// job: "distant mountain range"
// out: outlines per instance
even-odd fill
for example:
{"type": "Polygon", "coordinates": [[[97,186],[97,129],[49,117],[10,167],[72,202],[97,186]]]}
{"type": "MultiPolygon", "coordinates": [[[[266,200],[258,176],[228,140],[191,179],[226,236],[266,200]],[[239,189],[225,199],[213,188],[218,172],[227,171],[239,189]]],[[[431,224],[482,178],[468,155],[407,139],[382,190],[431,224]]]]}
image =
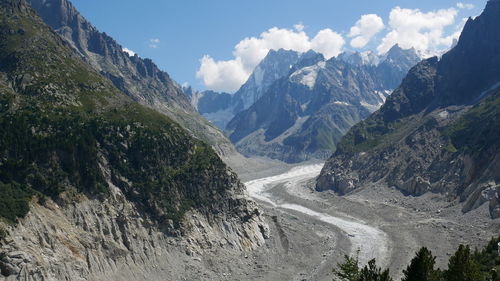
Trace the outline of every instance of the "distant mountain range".
{"type": "Polygon", "coordinates": [[[225,129],[231,140],[240,152],[248,156],[256,155],[269,157],[289,162],[297,162],[313,158],[326,158],[331,154],[340,138],[352,126],[380,107],[392,90],[398,86],[410,67],[421,61],[414,49],[404,50],[396,45],[386,55],[378,56],[370,52],[362,53],[355,52],[342,54],[326,61],[321,54],[311,51],[302,54],[294,51],[284,50],[271,51],[256,68],[246,83],[233,95],[210,92],[195,93],[190,89],[186,89],[193,105],[197,108],[201,114],[218,126],[225,129]]]}
{"type": "Polygon", "coordinates": [[[340,194],[345,194],[373,183],[384,184],[395,187],[406,194],[419,195],[429,192],[445,194],[451,199],[459,198],[464,203],[463,211],[467,212],[487,203],[492,217],[500,217],[500,107],[500,0],[490,0],[482,14],[478,18],[468,20],[456,46],[439,59],[435,57],[423,61],[411,69],[401,84],[387,100],[380,110],[352,128],[340,142],[337,151],[327,162],[317,182],[317,190],[333,190],[340,194]]]}

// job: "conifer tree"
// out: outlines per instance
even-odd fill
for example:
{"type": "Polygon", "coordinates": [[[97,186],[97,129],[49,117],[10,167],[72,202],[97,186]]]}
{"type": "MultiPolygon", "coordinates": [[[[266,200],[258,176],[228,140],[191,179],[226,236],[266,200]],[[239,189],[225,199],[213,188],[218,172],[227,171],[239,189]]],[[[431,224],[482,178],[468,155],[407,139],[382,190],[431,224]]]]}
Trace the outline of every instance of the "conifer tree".
{"type": "Polygon", "coordinates": [[[359,276],[359,261],[358,257],[359,255],[359,251],[358,249],[358,254],[355,258],[347,255],[344,256],[344,262],[342,263],[338,263],[337,266],[338,269],[334,269],[333,272],[337,277],[338,278],[334,280],[343,281],[357,281],[359,276]]]}
{"type": "Polygon", "coordinates": [[[368,263],[360,272],[359,277],[357,281],[393,281],[389,274],[389,270],[387,269],[386,269],[382,271],[382,269],[376,266],[376,262],[374,258],[368,262],[368,263]]]}
{"type": "Polygon", "coordinates": [[[434,269],[435,261],[436,257],[432,256],[432,253],[426,247],[422,247],[416,254],[416,255],[411,261],[407,268],[403,272],[404,277],[403,277],[402,281],[439,281],[439,271],[434,269]]]}
{"type": "Polygon", "coordinates": [[[445,272],[445,281],[479,281],[483,280],[480,271],[479,266],[473,257],[469,246],[460,245],[456,253],[450,258],[448,268],[445,272]]]}

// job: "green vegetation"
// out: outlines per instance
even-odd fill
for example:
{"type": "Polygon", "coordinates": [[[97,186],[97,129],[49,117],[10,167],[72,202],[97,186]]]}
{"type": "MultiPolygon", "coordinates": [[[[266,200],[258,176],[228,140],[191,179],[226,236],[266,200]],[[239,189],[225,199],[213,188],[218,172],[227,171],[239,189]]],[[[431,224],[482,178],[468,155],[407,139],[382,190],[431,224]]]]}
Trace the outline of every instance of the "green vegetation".
{"type": "Polygon", "coordinates": [[[62,204],[78,198],[77,194],[84,194],[92,198],[101,198],[109,195],[109,181],[119,187],[128,199],[160,222],[170,219],[179,224],[187,210],[198,207],[202,212],[215,205],[235,182],[227,173],[226,167],[209,146],[192,138],[189,134],[165,116],[135,103],[119,91],[106,79],[83,62],[42,22],[28,6],[14,0],[0,0],[0,129],[0,217],[10,223],[15,223],[17,219],[25,216],[33,199],[51,198],[62,204]]]}
{"type": "MultiPolygon", "coordinates": [[[[402,281],[500,281],[500,259],[498,245],[500,241],[500,236],[492,239],[486,247],[481,251],[476,250],[473,254],[468,246],[460,245],[458,249],[455,253],[449,260],[448,269],[443,271],[434,268],[435,264],[435,258],[429,250],[424,247],[419,250],[408,266],[403,272],[403,276],[402,281]]],[[[371,260],[368,264],[361,268],[359,266],[358,258],[353,258],[346,255],[343,263],[339,263],[333,271],[336,277],[333,281],[374,281],[391,280],[388,269],[383,270],[377,267],[375,259],[371,260]]]]}
{"type": "Polygon", "coordinates": [[[443,135],[449,138],[451,146],[459,150],[477,155],[498,144],[498,140],[500,137],[500,91],[499,91],[484,100],[470,110],[456,122],[444,130],[443,135]]]}
{"type": "Polygon", "coordinates": [[[402,281],[439,281],[441,277],[441,271],[434,269],[435,263],[435,258],[432,254],[427,248],[423,247],[417,252],[415,257],[411,260],[410,264],[403,272],[403,277],[402,281]]]}
{"type": "Polygon", "coordinates": [[[337,278],[333,281],[390,281],[394,280],[390,277],[388,269],[383,270],[379,267],[376,266],[376,260],[374,259],[370,260],[367,265],[362,268],[359,267],[359,262],[358,257],[355,258],[344,255],[345,261],[337,265],[339,269],[334,269],[333,271],[337,278]]]}
{"type": "Polygon", "coordinates": [[[0,181],[0,194],[2,194],[2,197],[0,197],[0,217],[5,219],[9,223],[14,223],[17,217],[21,217],[25,215],[29,210],[29,202],[31,199],[31,197],[35,192],[25,185],[23,185],[16,183],[5,184],[0,181]]]}
{"type": "Polygon", "coordinates": [[[486,280],[500,281],[500,258],[498,246],[498,243],[500,243],[500,236],[495,239],[492,239],[484,249],[480,251],[476,250],[474,251],[473,256],[474,260],[478,263],[480,271],[483,276],[486,276],[486,280]],[[492,275],[490,279],[487,279],[488,275],[492,275]]]}
{"type": "Polygon", "coordinates": [[[367,119],[357,124],[343,137],[338,145],[338,149],[345,152],[355,152],[353,153],[367,151],[380,145],[388,143],[390,138],[393,138],[400,128],[402,128],[405,122],[409,121],[409,118],[402,119],[391,122],[385,122],[381,112],[376,112],[367,119]]]}
{"type": "Polygon", "coordinates": [[[473,281],[486,280],[483,278],[487,276],[481,276],[478,263],[473,257],[469,246],[460,245],[456,253],[451,257],[449,261],[448,268],[444,273],[444,280],[449,281],[473,281]]]}
{"type": "Polygon", "coordinates": [[[358,256],[359,255],[359,251],[358,249],[358,255],[355,258],[347,255],[344,255],[344,262],[337,265],[338,269],[333,269],[333,273],[337,276],[337,280],[340,281],[357,281],[359,277],[360,273],[359,262],[358,256]]]}
{"type": "Polygon", "coordinates": [[[0,241],[6,238],[8,234],[6,230],[4,228],[0,226],[0,241]]]}

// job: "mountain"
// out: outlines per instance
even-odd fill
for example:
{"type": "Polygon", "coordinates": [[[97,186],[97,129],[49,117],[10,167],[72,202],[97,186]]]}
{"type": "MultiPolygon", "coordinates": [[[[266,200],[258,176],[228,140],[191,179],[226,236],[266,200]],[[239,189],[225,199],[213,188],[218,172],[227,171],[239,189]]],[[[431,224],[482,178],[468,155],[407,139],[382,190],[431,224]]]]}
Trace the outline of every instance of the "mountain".
{"type": "Polygon", "coordinates": [[[220,92],[215,92],[210,90],[198,92],[191,87],[187,87],[183,89],[185,93],[189,98],[192,105],[202,116],[208,120],[213,124],[219,128],[223,129],[226,125],[229,120],[233,117],[233,108],[232,103],[233,99],[233,95],[228,93],[220,92]]]}
{"type": "Polygon", "coordinates": [[[336,144],[349,128],[366,117],[381,106],[392,89],[398,85],[411,65],[415,64],[420,60],[413,49],[403,51],[397,44],[385,55],[379,64],[363,63],[353,57],[363,57],[358,53],[341,55],[337,58],[325,60],[323,56],[312,51],[306,52],[290,70],[286,76],[275,81],[261,98],[247,109],[237,114],[227,125],[226,131],[239,151],[245,155],[254,155],[265,156],[289,162],[298,162],[313,158],[326,159],[335,150],[336,144]]]}
{"type": "Polygon", "coordinates": [[[180,124],[198,138],[211,145],[222,157],[235,153],[234,148],[222,132],[199,115],[193,107],[180,86],[170,78],[168,74],[162,71],[149,59],[143,59],[136,55],[131,56],[112,38],[106,34],[100,32],[78,12],[68,0],[29,0],[29,2],[45,22],[50,26],[88,63],[96,70],[111,80],[115,86],[134,100],[158,111],[168,116],[180,124]]]}
{"type": "Polygon", "coordinates": [[[350,64],[359,66],[364,65],[378,65],[380,61],[381,58],[373,52],[372,51],[358,52],[347,51],[338,55],[338,59],[350,64]]]}
{"type": "Polygon", "coordinates": [[[404,193],[417,196],[429,192],[444,194],[451,200],[457,198],[463,203],[463,211],[467,212],[489,202],[491,217],[500,217],[499,191],[500,167],[500,78],[500,0],[490,0],[479,17],[467,21],[457,45],[440,58],[430,58],[415,66],[381,108],[364,121],[353,127],[341,141],[336,152],[327,162],[317,181],[317,190],[333,190],[341,195],[373,183],[384,184],[395,187],[404,193]]]}
{"type": "Polygon", "coordinates": [[[186,95],[190,98],[191,102],[198,112],[222,130],[224,130],[228,122],[238,113],[248,108],[264,94],[273,82],[282,77],[286,76],[292,66],[296,64],[301,54],[291,50],[278,49],[280,50],[270,50],[266,56],[256,67],[250,76],[237,92],[232,95],[210,91],[206,91],[195,93],[194,89],[186,88],[185,91],[186,95]],[[226,103],[229,96],[230,102],[226,103]]]}
{"type": "Polygon", "coordinates": [[[276,80],[287,75],[293,65],[297,63],[302,54],[291,50],[280,49],[276,51],[271,49],[266,56],[256,67],[248,79],[234,95],[235,113],[240,112],[248,108],[256,102],[276,80]]]}
{"type": "Polygon", "coordinates": [[[181,275],[170,279],[167,270],[176,259],[174,245],[181,256],[206,249],[233,249],[237,252],[263,245],[267,227],[255,202],[247,200],[244,186],[208,145],[196,139],[168,117],[136,102],[81,59],[80,55],[47,26],[24,0],[0,0],[0,158],[0,280],[153,280],[180,279],[181,275]]]}

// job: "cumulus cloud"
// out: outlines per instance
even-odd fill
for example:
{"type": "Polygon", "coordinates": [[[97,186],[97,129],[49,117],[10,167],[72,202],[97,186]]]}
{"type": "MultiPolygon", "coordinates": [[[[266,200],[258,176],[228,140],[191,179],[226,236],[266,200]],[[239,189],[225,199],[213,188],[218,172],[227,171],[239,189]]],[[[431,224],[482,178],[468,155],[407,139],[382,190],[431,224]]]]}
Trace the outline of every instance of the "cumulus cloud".
{"type": "Polygon", "coordinates": [[[361,48],[367,45],[371,39],[385,27],[382,18],[375,14],[368,14],[362,16],[355,24],[355,25],[351,27],[349,32],[348,37],[352,38],[350,45],[355,48],[361,48]]]}
{"type": "Polygon", "coordinates": [[[240,58],[234,59],[235,60],[220,61],[216,62],[214,59],[207,55],[205,55],[200,61],[201,65],[196,75],[198,78],[202,78],[206,87],[212,90],[219,91],[236,91],[245,81],[249,75],[247,71],[245,70],[240,58]]]}
{"type": "Polygon", "coordinates": [[[311,49],[321,53],[328,58],[338,55],[342,50],[345,41],[341,35],[329,29],[320,30],[311,40],[304,30],[304,26],[300,23],[294,26],[294,30],[274,27],[260,34],[260,37],[249,37],[244,39],[237,44],[233,51],[234,58],[230,60],[220,61],[215,61],[211,56],[207,55],[200,59],[200,67],[196,74],[197,77],[203,80],[204,85],[209,89],[218,91],[233,92],[237,90],[246,81],[253,70],[257,65],[267,54],[272,49],[277,50],[281,48],[301,52],[305,52],[311,49]]]}
{"type": "Polygon", "coordinates": [[[445,35],[443,30],[447,27],[454,24],[458,11],[456,8],[442,9],[425,13],[417,9],[407,9],[396,7],[391,10],[389,18],[389,23],[390,31],[386,34],[381,43],[377,48],[378,53],[386,53],[393,45],[398,44],[405,49],[413,47],[425,56],[428,56],[440,53],[444,49],[450,47],[454,38],[445,35]]]}
{"type": "Polygon", "coordinates": [[[327,59],[336,56],[341,53],[344,45],[345,41],[341,35],[335,32],[330,29],[324,29],[319,31],[315,37],[311,40],[310,44],[310,48],[315,51],[323,54],[327,59]]]}
{"type": "Polygon", "coordinates": [[[133,57],[131,56],[135,56],[136,53],[133,51],[127,48],[122,48],[122,51],[126,53],[130,56],[133,57]]]}
{"type": "Polygon", "coordinates": [[[470,10],[474,8],[475,6],[474,4],[466,3],[459,2],[455,5],[460,9],[466,9],[470,10]]]}
{"type": "Polygon", "coordinates": [[[160,43],[160,39],[156,38],[151,38],[153,39],[149,39],[149,46],[150,48],[154,48],[154,49],[158,48],[160,43]]]}

